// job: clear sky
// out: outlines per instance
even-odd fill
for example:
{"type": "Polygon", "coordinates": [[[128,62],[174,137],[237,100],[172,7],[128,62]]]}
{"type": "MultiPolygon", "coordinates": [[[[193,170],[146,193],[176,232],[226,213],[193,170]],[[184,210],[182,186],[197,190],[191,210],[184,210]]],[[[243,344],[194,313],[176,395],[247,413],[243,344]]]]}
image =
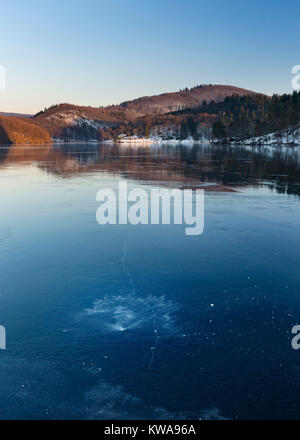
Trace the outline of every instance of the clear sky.
{"type": "Polygon", "coordinates": [[[14,0],[1,3],[1,35],[0,64],[6,68],[6,90],[0,90],[0,111],[9,111],[34,113],[47,106],[62,102],[96,106],[117,103],[140,96],[156,94],[204,83],[230,84],[270,94],[274,93],[291,92],[291,67],[300,63],[300,0],[90,0],[14,0]]]}

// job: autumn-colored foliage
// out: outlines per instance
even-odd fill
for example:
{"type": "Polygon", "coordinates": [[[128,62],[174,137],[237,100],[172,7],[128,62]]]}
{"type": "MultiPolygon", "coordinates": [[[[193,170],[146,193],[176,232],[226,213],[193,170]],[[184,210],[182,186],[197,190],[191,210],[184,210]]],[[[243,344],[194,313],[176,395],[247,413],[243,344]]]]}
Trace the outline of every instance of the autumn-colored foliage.
{"type": "Polygon", "coordinates": [[[0,116],[0,144],[11,144],[9,143],[19,144],[30,143],[28,144],[37,143],[47,143],[51,142],[51,138],[48,132],[44,129],[36,125],[26,121],[20,118],[14,117],[10,117],[0,116]]]}

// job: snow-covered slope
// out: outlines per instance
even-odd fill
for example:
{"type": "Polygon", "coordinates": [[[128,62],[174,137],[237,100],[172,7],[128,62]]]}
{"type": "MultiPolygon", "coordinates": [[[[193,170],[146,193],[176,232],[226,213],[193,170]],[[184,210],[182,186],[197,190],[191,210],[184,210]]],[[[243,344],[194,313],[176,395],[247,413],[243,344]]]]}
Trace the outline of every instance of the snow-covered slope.
{"type": "Polygon", "coordinates": [[[262,136],[250,138],[240,142],[246,145],[295,145],[300,146],[300,124],[295,127],[289,127],[280,131],[272,133],[262,136]]]}

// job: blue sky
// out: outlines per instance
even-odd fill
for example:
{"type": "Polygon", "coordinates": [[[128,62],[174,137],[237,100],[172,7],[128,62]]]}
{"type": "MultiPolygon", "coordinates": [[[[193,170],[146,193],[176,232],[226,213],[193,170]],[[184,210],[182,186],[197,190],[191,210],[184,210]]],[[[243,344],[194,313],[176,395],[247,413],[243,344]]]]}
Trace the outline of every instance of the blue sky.
{"type": "Polygon", "coordinates": [[[16,0],[1,4],[1,39],[0,64],[6,68],[6,90],[0,90],[0,111],[35,112],[49,105],[62,102],[95,106],[112,104],[136,97],[172,91],[202,83],[230,84],[270,94],[275,93],[291,92],[291,67],[300,63],[300,0],[239,0],[84,0],[43,0],[16,0]]]}

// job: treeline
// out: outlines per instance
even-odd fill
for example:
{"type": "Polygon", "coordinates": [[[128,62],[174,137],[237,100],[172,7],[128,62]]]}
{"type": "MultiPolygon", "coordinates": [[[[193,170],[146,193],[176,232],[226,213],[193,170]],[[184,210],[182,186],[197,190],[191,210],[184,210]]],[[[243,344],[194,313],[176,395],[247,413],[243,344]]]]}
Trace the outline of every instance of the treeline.
{"type": "Polygon", "coordinates": [[[162,115],[148,115],[126,123],[122,123],[115,127],[109,126],[102,126],[99,130],[99,140],[116,139],[121,133],[130,136],[135,135],[141,137],[159,137],[165,139],[185,139],[191,136],[195,139],[211,139],[211,130],[212,124],[215,119],[214,116],[192,115],[179,115],[166,114],[162,115]]]}
{"type": "Polygon", "coordinates": [[[213,102],[207,103],[204,101],[202,105],[194,109],[186,109],[175,114],[183,114],[196,115],[200,113],[215,115],[216,119],[212,126],[212,131],[213,137],[221,139],[226,138],[232,138],[243,139],[262,135],[280,130],[290,126],[294,126],[300,122],[300,92],[294,92],[292,94],[274,95],[270,98],[265,95],[257,94],[242,96],[237,96],[227,97],[223,102],[217,103],[213,102]]]}
{"type": "Polygon", "coordinates": [[[201,85],[196,85],[190,88],[187,87],[183,89],[180,89],[179,92],[191,92],[198,89],[202,89],[207,87],[211,87],[213,85],[211,84],[199,84],[201,85]]]}
{"type": "MultiPolygon", "coordinates": [[[[241,140],[274,132],[300,124],[300,91],[292,94],[275,95],[271,97],[261,94],[234,95],[226,98],[221,102],[212,101],[208,102],[204,101],[200,106],[163,114],[150,114],[140,117],[135,117],[131,110],[127,110],[119,106],[113,106],[105,109],[97,108],[72,106],[68,104],[50,107],[46,113],[42,112],[30,120],[41,125],[55,138],[61,138],[67,140],[98,140],[115,139],[121,134],[143,136],[141,137],[158,136],[164,139],[185,139],[191,136],[195,139],[241,140]],[[65,125],[62,113],[70,111],[74,121],[74,125],[65,125]],[[48,117],[53,114],[57,117],[53,119],[48,117]],[[76,119],[80,118],[80,123],[76,123],[76,119]],[[89,120],[93,121],[92,125],[89,120]]],[[[201,85],[194,88],[207,87],[201,85]]]]}
{"type": "Polygon", "coordinates": [[[241,96],[236,95],[226,98],[221,102],[212,101],[208,103],[204,101],[201,106],[180,110],[164,115],[146,116],[122,125],[117,128],[102,132],[100,137],[115,136],[121,132],[128,135],[149,136],[160,136],[164,138],[172,137],[182,139],[191,136],[195,139],[211,137],[217,139],[236,139],[241,140],[274,132],[300,123],[300,91],[292,94],[275,95],[271,97],[261,94],[252,94],[241,96]]]}

